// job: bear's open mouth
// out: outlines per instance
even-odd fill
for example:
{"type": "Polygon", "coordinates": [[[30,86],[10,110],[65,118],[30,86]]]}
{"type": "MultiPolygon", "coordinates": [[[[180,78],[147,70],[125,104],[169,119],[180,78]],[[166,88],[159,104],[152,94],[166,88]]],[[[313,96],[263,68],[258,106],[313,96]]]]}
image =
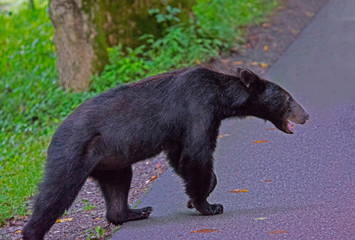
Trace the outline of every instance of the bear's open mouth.
{"type": "Polygon", "coordinates": [[[305,124],[305,123],[309,118],[308,114],[304,117],[288,117],[283,123],[283,130],[284,132],[289,134],[293,134],[294,132],[295,125],[293,124],[305,124]]]}
{"type": "MultiPolygon", "coordinates": [[[[288,119],[287,119],[283,121],[281,127],[279,129],[283,131],[285,133],[289,134],[293,134],[294,132],[295,125],[293,124],[295,124],[292,120],[288,119]]],[[[275,126],[277,126],[276,124],[275,126]]]]}
{"type": "Polygon", "coordinates": [[[289,132],[290,133],[294,133],[294,130],[295,126],[289,121],[291,120],[286,120],[286,123],[287,129],[289,132]]]}

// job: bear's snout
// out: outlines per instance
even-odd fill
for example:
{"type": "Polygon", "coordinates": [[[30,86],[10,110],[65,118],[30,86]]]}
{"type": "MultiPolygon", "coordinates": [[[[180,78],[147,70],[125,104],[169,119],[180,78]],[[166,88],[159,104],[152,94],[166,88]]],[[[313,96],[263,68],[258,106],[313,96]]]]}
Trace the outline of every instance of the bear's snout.
{"type": "Polygon", "coordinates": [[[294,100],[293,100],[290,105],[291,105],[291,111],[289,115],[288,120],[289,120],[297,124],[304,124],[310,117],[308,113],[294,100]]]}

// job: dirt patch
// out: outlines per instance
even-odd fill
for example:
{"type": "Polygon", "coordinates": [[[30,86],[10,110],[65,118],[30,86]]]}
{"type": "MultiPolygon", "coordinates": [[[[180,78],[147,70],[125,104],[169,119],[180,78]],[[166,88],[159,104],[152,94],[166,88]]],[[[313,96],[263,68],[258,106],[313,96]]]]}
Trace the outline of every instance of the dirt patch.
{"type": "MultiPolygon", "coordinates": [[[[247,34],[246,42],[237,49],[234,49],[234,53],[228,56],[223,56],[222,61],[234,66],[245,66],[262,75],[272,64],[276,62],[289,45],[293,42],[306,25],[311,21],[318,11],[328,0],[283,0],[282,4],[267,21],[256,26],[251,26],[245,29],[247,34]]],[[[59,222],[54,225],[46,236],[46,239],[56,240],[59,239],[94,239],[110,237],[115,229],[113,225],[108,223],[105,219],[105,204],[100,192],[93,181],[90,178],[85,184],[75,202],[62,218],[63,222],[59,222]]],[[[134,174],[130,191],[129,202],[132,205],[143,196],[152,185],[155,179],[161,175],[167,167],[167,163],[163,154],[158,157],[138,163],[134,165],[134,174]]],[[[0,229],[0,240],[17,239],[21,239],[21,231],[23,226],[27,221],[29,217],[19,217],[8,221],[6,227],[0,229]]]]}

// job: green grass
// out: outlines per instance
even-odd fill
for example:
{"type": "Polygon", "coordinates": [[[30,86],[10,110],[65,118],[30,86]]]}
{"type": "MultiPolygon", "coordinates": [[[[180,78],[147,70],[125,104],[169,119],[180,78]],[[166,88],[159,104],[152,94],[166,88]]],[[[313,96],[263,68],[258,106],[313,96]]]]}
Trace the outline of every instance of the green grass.
{"type": "Polygon", "coordinates": [[[89,211],[97,208],[97,207],[96,205],[92,205],[88,202],[90,201],[86,199],[81,199],[81,201],[86,205],[82,207],[82,211],[89,211]]]}
{"type": "MultiPolygon", "coordinates": [[[[110,58],[110,62],[101,75],[93,76],[91,87],[87,91],[79,93],[68,92],[58,87],[55,66],[55,49],[52,42],[53,30],[46,8],[47,1],[39,0],[35,2],[36,10],[31,10],[25,2],[14,10],[0,12],[0,187],[0,225],[13,216],[24,215],[29,213],[27,202],[35,192],[37,184],[42,177],[47,148],[52,135],[58,125],[74,108],[87,99],[115,85],[137,80],[147,76],[177,68],[186,66],[205,61],[238,43],[236,39],[241,37],[241,29],[247,24],[258,22],[276,6],[276,0],[216,0],[212,1],[198,0],[194,8],[194,17],[188,25],[177,22],[177,25],[166,27],[163,38],[158,38],[148,34],[142,37],[142,45],[134,49],[123,49],[119,46],[108,49],[110,58]]],[[[164,20],[172,16],[158,16],[157,19],[164,20]]]]}

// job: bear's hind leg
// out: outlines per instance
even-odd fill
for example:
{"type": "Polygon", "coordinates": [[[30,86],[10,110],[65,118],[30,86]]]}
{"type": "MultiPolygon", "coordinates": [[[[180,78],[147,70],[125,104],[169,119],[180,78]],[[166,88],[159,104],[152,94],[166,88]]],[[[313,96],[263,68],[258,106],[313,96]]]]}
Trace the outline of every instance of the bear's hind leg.
{"type": "Polygon", "coordinates": [[[132,176],[132,167],[128,167],[118,170],[98,170],[93,172],[92,177],[96,179],[98,182],[105,199],[107,211],[106,216],[108,221],[113,224],[116,225],[124,223],[124,222],[148,218],[152,211],[152,207],[147,207],[140,209],[130,209],[127,202],[132,176]]]}

